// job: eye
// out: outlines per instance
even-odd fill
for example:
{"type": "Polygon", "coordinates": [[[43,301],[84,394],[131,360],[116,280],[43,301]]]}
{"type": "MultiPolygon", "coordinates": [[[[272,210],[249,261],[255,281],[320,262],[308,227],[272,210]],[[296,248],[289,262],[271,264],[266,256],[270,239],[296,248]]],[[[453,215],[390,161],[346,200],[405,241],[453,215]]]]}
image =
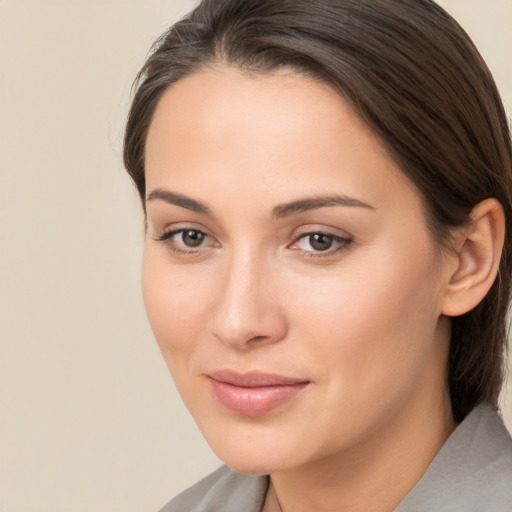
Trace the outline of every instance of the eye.
{"type": "MultiPolygon", "coordinates": [[[[306,235],[302,237],[299,241],[302,245],[306,244],[314,250],[317,251],[325,251],[329,250],[332,246],[334,242],[334,238],[330,236],[326,235],[322,233],[316,233],[314,234],[306,235]]],[[[300,247],[306,250],[308,249],[305,247],[300,247]]]]}
{"type": "Polygon", "coordinates": [[[184,230],[179,232],[174,235],[177,241],[187,247],[193,248],[201,246],[207,237],[203,232],[195,230],[184,230]]]}
{"type": "Polygon", "coordinates": [[[330,255],[342,249],[346,249],[352,243],[351,239],[342,237],[332,234],[320,232],[310,232],[302,235],[292,244],[291,248],[300,250],[312,256],[321,254],[330,255]]]}
{"type": "Polygon", "coordinates": [[[207,248],[215,245],[214,239],[202,231],[195,229],[179,229],[166,232],[156,237],[157,241],[165,242],[172,251],[179,253],[194,253],[197,249],[207,248]]]}

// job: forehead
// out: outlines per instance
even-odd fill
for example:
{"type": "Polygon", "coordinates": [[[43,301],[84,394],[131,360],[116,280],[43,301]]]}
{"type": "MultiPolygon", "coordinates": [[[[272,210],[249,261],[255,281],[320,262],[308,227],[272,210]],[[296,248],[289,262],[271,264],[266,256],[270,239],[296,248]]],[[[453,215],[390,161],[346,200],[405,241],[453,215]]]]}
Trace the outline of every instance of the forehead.
{"type": "Polygon", "coordinates": [[[289,70],[271,74],[248,73],[235,68],[219,67],[188,76],[170,87],[163,95],[157,107],[149,130],[146,147],[146,179],[148,192],[157,187],[169,187],[182,193],[202,196],[202,200],[214,197],[222,190],[250,201],[256,193],[263,193],[269,201],[282,202],[295,195],[337,193],[357,196],[362,200],[371,204],[396,195],[404,198],[403,191],[408,190],[407,198],[414,203],[419,203],[419,195],[372,131],[340,95],[327,85],[289,70]]]}

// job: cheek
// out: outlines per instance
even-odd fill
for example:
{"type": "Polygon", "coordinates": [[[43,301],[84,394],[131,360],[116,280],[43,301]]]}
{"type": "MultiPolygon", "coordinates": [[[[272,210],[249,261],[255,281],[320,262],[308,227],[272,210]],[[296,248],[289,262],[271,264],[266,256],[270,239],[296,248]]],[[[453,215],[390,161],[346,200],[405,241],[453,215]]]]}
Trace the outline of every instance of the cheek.
{"type": "Polygon", "coordinates": [[[357,259],[324,278],[302,283],[303,287],[295,290],[293,301],[296,318],[301,318],[302,332],[308,332],[306,339],[316,340],[311,357],[322,358],[331,371],[325,378],[341,381],[346,379],[351,388],[368,389],[385,381],[411,378],[428,356],[428,352],[434,339],[438,316],[437,284],[430,271],[431,261],[424,251],[411,254],[410,246],[404,258],[395,248],[381,251],[377,255],[368,253],[367,257],[360,254],[357,259]]]}
{"type": "Polygon", "coordinates": [[[163,355],[171,371],[184,359],[188,359],[193,352],[203,330],[208,308],[208,294],[204,287],[198,285],[205,282],[199,276],[195,276],[192,282],[190,278],[190,272],[185,274],[179,266],[172,266],[157,252],[147,247],[144,252],[142,271],[142,288],[145,306],[150,324],[163,355]]]}
{"type": "Polygon", "coordinates": [[[336,443],[342,438],[355,438],[379,425],[386,418],[391,418],[418,392],[429,373],[428,367],[435,356],[435,333],[438,315],[434,281],[425,277],[429,275],[429,264],[424,258],[421,265],[413,258],[408,261],[382,256],[377,260],[365,259],[364,264],[348,266],[324,279],[305,282],[290,299],[290,313],[293,303],[293,312],[299,336],[295,337],[297,351],[315,372],[314,376],[322,395],[322,401],[312,404],[309,413],[318,419],[318,428],[325,428],[324,436],[328,441],[324,449],[329,450],[329,442],[336,443]],[[326,407],[333,412],[324,425],[320,426],[326,407]],[[350,411],[350,421],[346,421],[347,411],[350,411]]]}

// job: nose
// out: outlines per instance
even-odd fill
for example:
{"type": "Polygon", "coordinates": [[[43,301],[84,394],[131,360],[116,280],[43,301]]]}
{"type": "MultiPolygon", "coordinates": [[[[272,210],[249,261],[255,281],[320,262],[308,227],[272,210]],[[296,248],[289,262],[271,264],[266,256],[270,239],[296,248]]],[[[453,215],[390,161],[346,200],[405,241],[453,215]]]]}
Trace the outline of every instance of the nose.
{"type": "Polygon", "coordinates": [[[278,285],[270,269],[263,263],[250,255],[233,257],[226,267],[221,280],[213,315],[211,329],[213,335],[223,343],[238,350],[245,350],[278,342],[286,336],[288,328],[285,311],[279,301],[278,285]]]}

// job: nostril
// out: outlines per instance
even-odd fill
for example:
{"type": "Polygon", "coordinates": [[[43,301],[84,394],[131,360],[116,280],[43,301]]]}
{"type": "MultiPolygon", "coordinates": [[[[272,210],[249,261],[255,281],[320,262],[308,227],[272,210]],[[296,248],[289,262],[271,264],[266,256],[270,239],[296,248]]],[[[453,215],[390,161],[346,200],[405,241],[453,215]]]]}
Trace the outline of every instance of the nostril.
{"type": "Polygon", "coordinates": [[[249,343],[262,341],[266,339],[266,337],[264,336],[258,335],[260,336],[256,336],[248,340],[249,343]]]}

